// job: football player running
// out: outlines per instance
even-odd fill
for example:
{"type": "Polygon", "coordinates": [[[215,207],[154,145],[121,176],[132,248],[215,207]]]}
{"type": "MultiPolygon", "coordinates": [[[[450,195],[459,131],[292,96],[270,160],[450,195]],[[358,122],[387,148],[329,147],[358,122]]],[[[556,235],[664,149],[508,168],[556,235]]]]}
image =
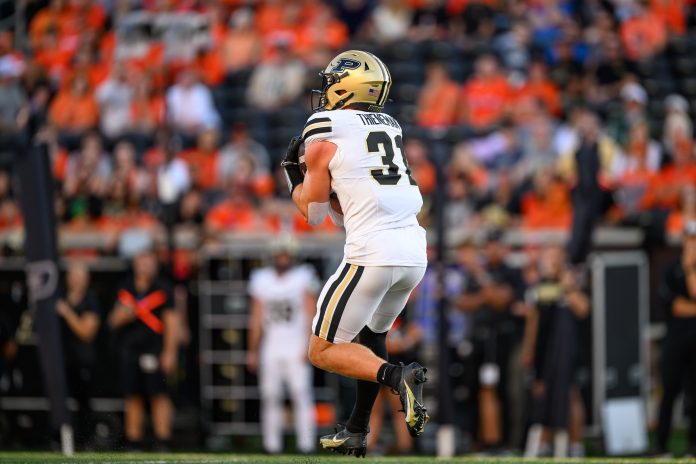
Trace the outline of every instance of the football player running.
{"type": "Polygon", "coordinates": [[[394,118],[382,112],[391,86],[391,75],[381,60],[368,52],[352,50],[337,55],[322,73],[322,87],[314,114],[308,120],[301,136],[292,139],[282,164],[285,170],[292,199],[310,224],[319,225],[329,215],[335,224],[346,227],[346,241],[343,261],[324,286],[317,303],[309,346],[309,359],[316,367],[358,380],[355,408],[346,424],[337,426],[336,433],[320,438],[323,447],[340,453],[365,456],[370,414],[381,384],[391,387],[400,397],[408,430],[414,436],[421,435],[429,418],[421,396],[427,370],[417,363],[397,365],[387,362],[386,334],[405,305],[410,294],[424,275],[426,264],[426,233],[415,218],[422,206],[422,197],[409,169],[404,153],[401,127],[394,118]],[[301,162],[299,151],[303,142],[305,151],[301,162]]]}

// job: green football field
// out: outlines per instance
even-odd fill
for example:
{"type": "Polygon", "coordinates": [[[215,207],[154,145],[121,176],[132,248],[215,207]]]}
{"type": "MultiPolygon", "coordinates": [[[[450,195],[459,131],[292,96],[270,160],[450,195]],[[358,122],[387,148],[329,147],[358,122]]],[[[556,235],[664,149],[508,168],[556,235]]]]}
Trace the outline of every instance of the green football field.
{"type": "Polygon", "coordinates": [[[202,464],[206,463],[215,464],[253,463],[258,464],[305,464],[390,463],[426,463],[501,464],[583,463],[594,464],[635,464],[656,462],[683,463],[696,463],[696,459],[667,460],[645,459],[597,459],[593,458],[560,460],[540,459],[468,457],[449,459],[441,459],[425,456],[401,457],[369,457],[362,459],[351,457],[342,457],[325,454],[309,456],[287,455],[276,456],[227,454],[159,454],[141,453],[137,454],[119,453],[80,453],[68,458],[56,453],[46,453],[0,452],[0,463],[27,464],[50,463],[117,463],[156,464],[181,463],[202,464]]]}

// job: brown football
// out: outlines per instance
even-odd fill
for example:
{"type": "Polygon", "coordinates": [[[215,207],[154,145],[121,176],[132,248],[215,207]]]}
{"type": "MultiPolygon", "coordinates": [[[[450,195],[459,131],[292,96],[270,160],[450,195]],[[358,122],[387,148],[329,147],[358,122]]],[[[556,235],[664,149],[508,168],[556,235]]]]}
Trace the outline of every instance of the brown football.
{"type": "Polygon", "coordinates": [[[305,145],[306,144],[302,143],[299,148],[298,153],[298,160],[300,169],[303,175],[306,174],[307,169],[305,161],[305,145]]]}

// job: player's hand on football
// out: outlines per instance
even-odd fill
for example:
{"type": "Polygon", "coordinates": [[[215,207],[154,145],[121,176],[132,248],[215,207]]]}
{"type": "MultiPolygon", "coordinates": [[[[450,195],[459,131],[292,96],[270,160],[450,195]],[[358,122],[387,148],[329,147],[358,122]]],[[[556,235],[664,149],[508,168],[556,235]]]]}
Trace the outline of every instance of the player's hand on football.
{"type": "Polygon", "coordinates": [[[161,353],[160,358],[160,367],[163,373],[168,375],[172,373],[176,367],[176,361],[177,363],[176,354],[177,353],[166,350],[161,353]]]}
{"type": "Polygon", "coordinates": [[[301,136],[294,136],[290,141],[285,155],[282,163],[294,163],[299,165],[299,151],[302,144],[303,140],[301,136]]]}
{"type": "Polygon", "coordinates": [[[249,351],[246,355],[246,364],[247,368],[250,372],[254,373],[257,371],[258,367],[258,353],[255,351],[249,351]]]}

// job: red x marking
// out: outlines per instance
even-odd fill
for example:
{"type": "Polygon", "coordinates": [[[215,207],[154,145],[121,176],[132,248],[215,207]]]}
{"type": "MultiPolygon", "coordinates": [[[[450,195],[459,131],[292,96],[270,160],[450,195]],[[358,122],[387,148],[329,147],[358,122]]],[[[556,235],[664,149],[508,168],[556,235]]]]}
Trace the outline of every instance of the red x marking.
{"type": "Polygon", "coordinates": [[[146,296],[139,301],[129,292],[125,290],[120,290],[118,294],[119,301],[126,306],[130,307],[141,321],[157,334],[163,334],[163,322],[153,314],[152,311],[164,304],[167,299],[166,293],[162,290],[158,290],[146,296]]]}

